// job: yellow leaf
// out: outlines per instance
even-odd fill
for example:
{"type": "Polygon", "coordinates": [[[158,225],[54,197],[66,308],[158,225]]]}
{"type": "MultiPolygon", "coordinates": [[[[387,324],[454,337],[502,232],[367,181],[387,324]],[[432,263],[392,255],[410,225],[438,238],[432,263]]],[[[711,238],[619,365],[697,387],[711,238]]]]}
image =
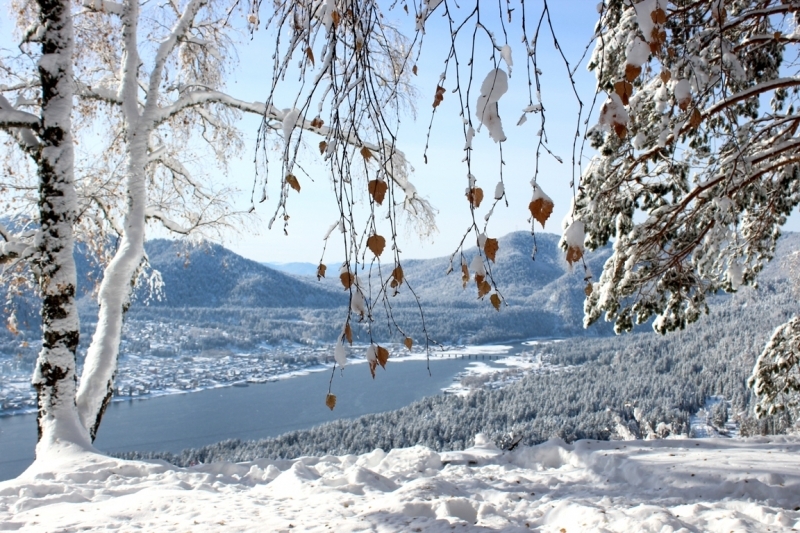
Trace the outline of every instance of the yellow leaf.
{"type": "Polygon", "coordinates": [[[407,349],[410,350],[412,349],[413,345],[413,341],[410,337],[406,337],[404,340],[404,344],[407,349]]]}
{"type": "Polygon", "coordinates": [[[369,160],[372,156],[372,151],[371,153],[370,149],[363,145],[360,151],[361,154],[365,160],[369,160]]]}
{"type": "Polygon", "coordinates": [[[497,239],[491,238],[487,238],[484,244],[484,251],[487,258],[496,263],[495,258],[496,254],[499,248],[499,244],[497,239]]]}
{"type": "Polygon", "coordinates": [[[354,276],[349,272],[342,272],[340,275],[340,279],[345,289],[349,289],[351,286],[354,280],[354,276]]]}
{"type": "Polygon", "coordinates": [[[567,248],[566,259],[570,265],[572,265],[580,260],[583,256],[583,250],[580,248],[571,246],[567,248]]]}
{"type": "Polygon", "coordinates": [[[319,149],[321,154],[324,154],[326,150],[328,145],[327,144],[325,141],[321,141],[319,144],[319,149]]]}
{"type": "Polygon", "coordinates": [[[318,280],[325,277],[325,273],[327,268],[325,264],[319,264],[318,267],[317,272],[317,276],[318,280]]]}
{"type": "Polygon", "coordinates": [[[468,200],[474,208],[478,208],[482,201],[484,196],[481,188],[472,188],[467,192],[467,196],[468,200]]]}
{"type": "Polygon", "coordinates": [[[305,51],[306,54],[308,58],[312,64],[313,67],[315,64],[314,56],[311,47],[307,47],[305,51]]]}
{"type": "Polygon", "coordinates": [[[285,178],[290,187],[298,192],[300,192],[301,188],[299,183],[297,179],[294,175],[290,174],[288,174],[285,178]]]}
{"type": "Polygon", "coordinates": [[[344,331],[344,335],[349,344],[352,345],[353,341],[352,331],[349,322],[347,322],[344,331]]]}
{"type": "Polygon", "coordinates": [[[534,219],[540,222],[543,228],[545,227],[545,223],[552,213],[554,205],[553,202],[543,198],[538,198],[529,204],[529,209],[534,219]]]}
{"type": "Polygon", "coordinates": [[[385,238],[377,234],[374,234],[367,239],[367,246],[373,253],[376,257],[380,257],[385,247],[386,243],[385,238]]]}
{"type": "Polygon", "coordinates": [[[381,366],[384,370],[387,362],[388,362],[389,354],[388,350],[378,345],[376,355],[377,361],[381,366]]]}
{"type": "Polygon", "coordinates": [[[336,396],[332,394],[328,393],[325,400],[325,405],[331,410],[335,409],[336,403],[336,396]]]}
{"type": "Polygon", "coordinates": [[[388,189],[388,185],[383,181],[376,179],[368,182],[368,192],[372,197],[374,201],[380,205],[382,205],[385,195],[388,189]]]}
{"type": "Polygon", "coordinates": [[[490,301],[497,311],[500,311],[501,300],[498,294],[496,293],[495,293],[490,296],[490,301]]]}

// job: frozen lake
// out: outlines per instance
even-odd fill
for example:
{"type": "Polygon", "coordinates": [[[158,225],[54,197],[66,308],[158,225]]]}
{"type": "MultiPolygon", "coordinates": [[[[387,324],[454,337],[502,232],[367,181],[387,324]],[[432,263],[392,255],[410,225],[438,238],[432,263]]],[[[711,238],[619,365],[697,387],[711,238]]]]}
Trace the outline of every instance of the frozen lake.
{"type": "MultiPolygon", "coordinates": [[[[309,428],[332,420],[397,409],[424,397],[440,393],[477,356],[473,355],[471,359],[431,357],[429,377],[424,360],[390,360],[385,371],[379,367],[375,380],[371,379],[367,364],[348,365],[342,375],[338,371],[333,383],[333,392],[337,397],[337,407],[331,412],[324,404],[331,372],[327,370],[262,384],[251,384],[245,387],[229,387],[137,400],[111,403],[106,413],[95,446],[104,452],[141,451],[165,451],[178,452],[186,448],[202,446],[231,438],[246,440],[276,436],[293,430],[309,428]]],[[[36,437],[36,422],[34,413],[0,418],[0,481],[19,475],[32,461],[36,437]]]]}

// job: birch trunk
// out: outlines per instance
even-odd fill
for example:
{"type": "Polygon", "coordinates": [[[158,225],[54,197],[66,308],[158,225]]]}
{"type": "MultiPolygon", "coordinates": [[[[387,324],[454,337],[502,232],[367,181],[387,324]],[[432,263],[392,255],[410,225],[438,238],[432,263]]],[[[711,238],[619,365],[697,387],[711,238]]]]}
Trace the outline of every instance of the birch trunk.
{"type": "Polygon", "coordinates": [[[80,419],[94,441],[105,410],[113,395],[113,386],[118,363],[123,317],[129,306],[136,273],[144,256],[144,245],[147,201],[146,172],[148,161],[148,142],[156,126],[159,109],[158,103],[163,72],[168,57],[184,34],[188,31],[199,10],[208,0],[190,0],[168,38],[161,42],[150,74],[143,110],[139,105],[140,91],[138,76],[141,62],[138,50],[137,32],[140,13],[139,0],[126,0],[122,13],[124,58],[121,91],[126,140],[127,209],[120,247],[104,273],[98,297],[100,308],[97,327],[88,351],[77,399],[80,419]]]}
{"type": "Polygon", "coordinates": [[[71,132],[71,116],[73,93],[72,68],[73,32],[69,0],[39,0],[40,22],[42,29],[42,54],[38,66],[42,89],[42,125],[40,135],[41,145],[38,157],[40,236],[37,248],[38,256],[34,266],[43,299],[41,312],[43,341],[32,380],[38,396],[38,455],[51,444],[64,440],[89,446],[88,437],[78,418],[76,406],[76,352],[79,340],[79,319],[75,302],[76,282],[73,230],[77,205],[73,178],[74,166],[73,138],[71,132]]]}

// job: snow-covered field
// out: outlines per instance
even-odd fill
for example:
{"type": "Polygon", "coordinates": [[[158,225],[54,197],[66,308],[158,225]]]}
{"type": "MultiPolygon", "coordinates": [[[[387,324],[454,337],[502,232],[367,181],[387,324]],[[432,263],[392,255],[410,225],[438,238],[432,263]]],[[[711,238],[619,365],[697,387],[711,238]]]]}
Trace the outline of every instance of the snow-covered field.
{"type": "Polygon", "coordinates": [[[548,531],[557,532],[598,531],[707,532],[800,530],[800,437],[776,437],[744,440],[728,439],[629,441],[580,441],[571,446],[557,441],[504,453],[477,435],[476,446],[462,452],[436,453],[423,447],[373,452],[362,456],[308,457],[290,461],[261,461],[239,464],[212,464],[183,469],[160,463],[124,461],[68,447],[56,447],[17,479],[0,483],[0,531],[81,531],[287,531],[385,532],[548,531]]]}

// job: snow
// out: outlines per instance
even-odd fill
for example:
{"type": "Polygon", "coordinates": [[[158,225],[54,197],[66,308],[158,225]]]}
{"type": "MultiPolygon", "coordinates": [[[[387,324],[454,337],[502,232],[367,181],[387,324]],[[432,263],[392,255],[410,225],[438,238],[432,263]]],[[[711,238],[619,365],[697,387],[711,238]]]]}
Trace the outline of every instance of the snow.
{"type": "Polygon", "coordinates": [[[570,445],[557,440],[504,453],[479,434],[475,446],[463,451],[438,453],[423,447],[374,451],[369,454],[199,465],[185,470],[160,462],[125,461],[64,445],[38,460],[19,478],[0,483],[0,523],[4,530],[29,531],[194,531],[423,531],[427,532],[476,531],[710,531],[787,531],[800,526],[800,461],[800,440],[796,437],[733,439],[624,441],[579,441],[570,445]]]}
{"type": "Polygon", "coordinates": [[[640,67],[646,63],[649,57],[650,53],[649,45],[638,37],[637,37],[628,44],[626,59],[627,64],[637,67],[640,67]]]}
{"type": "Polygon", "coordinates": [[[501,142],[505,141],[506,137],[503,131],[501,119],[498,112],[498,101],[508,90],[508,76],[504,70],[497,68],[490,71],[487,75],[482,83],[476,107],[476,115],[481,123],[488,129],[491,138],[496,142],[501,142]]]}
{"type": "Polygon", "coordinates": [[[642,33],[647,40],[650,41],[652,32],[654,28],[654,23],[652,18],[652,14],[659,6],[657,0],[644,0],[632,6],[635,8],[637,22],[642,33]]]}
{"type": "Polygon", "coordinates": [[[584,222],[577,220],[570,224],[564,233],[562,240],[566,245],[567,247],[576,248],[582,250],[584,249],[584,243],[585,235],[584,222]]]}

